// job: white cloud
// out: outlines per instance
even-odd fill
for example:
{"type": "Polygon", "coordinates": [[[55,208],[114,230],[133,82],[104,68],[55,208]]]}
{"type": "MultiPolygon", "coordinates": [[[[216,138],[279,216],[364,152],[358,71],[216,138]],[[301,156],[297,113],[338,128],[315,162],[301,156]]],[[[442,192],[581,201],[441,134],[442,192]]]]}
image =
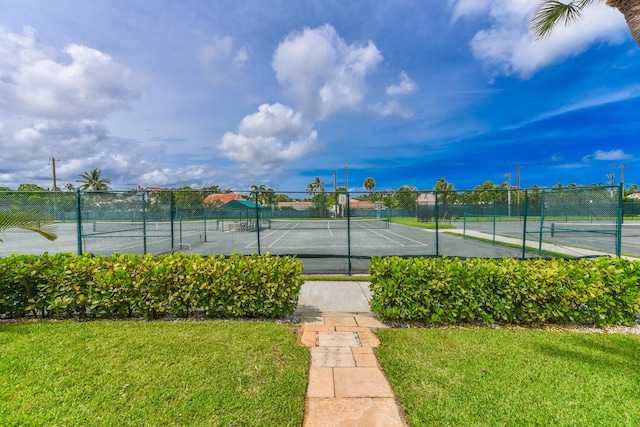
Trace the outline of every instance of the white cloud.
{"type": "Polygon", "coordinates": [[[373,105],[369,106],[370,110],[382,116],[386,116],[397,115],[403,118],[408,119],[412,117],[413,115],[412,111],[403,108],[400,103],[395,100],[391,100],[391,101],[384,103],[379,102],[373,105]]]}
{"type": "Polygon", "coordinates": [[[597,161],[610,161],[627,160],[633,158],[633,156],[625,153],[623,149],[611,149],[613,150],[606,151],[598,150],[593,154],[588,155],[583,158],[584,162],[593,159],[597,161]]]}
{"type": "Polygon", "coordinates": [[[201,48],[198,55],[203,67],[209,74],[212,80],[216,84],[220,84],[237,72],[243,69],[245,64],[249,58],[247,50],[243,47],[236,49],[234,39],[229,36],[224,37],[216,36],[213,42],[201,48]]]}
{"type": "Polygon", "coordinates": [[[47,118],[67,120],[90,118],[100,118],[114,111],[130,109],[132,102],[140,97],[139,87],[142,82],[131,71],[114,61],[109,55],[82,45],[70,44],[61,53],[54,49],[37,43],[34,30],[29,28],[25,28],[22,35],[15,35],[0,28],[0,56],[3,60],[0,64],[0,96],[2,107],[10,113],[36,115],[47,118]]]}
{"type": "Polygon", "coordinates": [[[303,119],[301,113],[295,112],[290,108],[281,104],[264,104],[259,107],[258,112],[247,116],[242,120],[238,128],[238,133],[227,132],[218,146],[218,150],[222,156],[244,164],[251,164],[251,168],[261,167],[267,170],[283,162],[297,160],[306,156],[318,149],[317,131],[312,130],[312,125],[303,119]]]}
{"type": "Polygon", "coordinates": [[[305,28],[302,32],[291,32],[275,51],[272,64],[279,82],[288,88],[299,103],[303,112],[310,117],[325,119],[343,111],[360,109],[366,90],[365,78],[383,59],[375,44],[370,41],[365,45],[349,45],[338,35],[333,27],[327,24],[316,29],[305,28]]]}
{"type": "MultiPolygon", "coordinates": [[[[205,182],[213,182],[218,176],[217,171],[210,166],[204,165],[190,165],[185,167],[175,168],[158,168],[139,175],[139,184],[145,186],[156,186],[160,187],[174,185],[175,183],[196,182],[202,183],[205,182]]],[[[193,186],[196,187],[195,183],[193,186]]]]}
{"type": "Polygon", "coordinates": [[[66,182],[74,183],[80,174],[90,169],[102,169],[104,178],[111,179],[114,184],[118,179],[127,182],[135,181],[135,176],[155,167],[141,160],[139,155],[131,150],[132,144],[128,141],[111,135],[103,125],[95,121],[85,120],[78,123],[41,122],[4,132],[0,135],[0,164],[11,164],[11,171],[5,175],[3,185],[17,186],[17,184],[45,180],[45,187],[49,185],[51,170],[48,159],[52,156],[57,157],[57,173],[58,185],[62,186],[66,182]]]}
{"type": "Polygon", "coordinates": [[[389,96],[407,95],[413,92],[417,89],[417,84],[411,79],[408,76],[403,70],[400,74],[400,82],[396,85],[391,85],[386,88],[386,94],[389,96]]]}
{"type": "Polygon", "coordinates": [[[546,40],[534,41],[528,29],[530,17],[537,3],[529,0],[483,0],[476,3],[475,0],[453,0],[453,22],[462,18],[478,19],[479,16],[485,16],[492,22],[490,26],[477,32],[469,43],[475,58],[483,62],[491,75],[517,75],[525,80],[536,73],[539,69],[585,52],[592,45],[596,43],[617,44],[623,42],[628,35],[628,29],[622,14],[613,8],[600,4],[585,9],[581,19],[567,27],[559,25],[546,40]]]}
{"type": "Polygon", "coordinates": [[[277,103],[275,104],[263,104],[258,107],[258,112],[244,117],[240,123],[238,129],[240,134],[250,137],[257,136],[261,136],[281,138],[294,138],[302,134],[306,134],[310,132],[312,128],[312,124],[304,120],[300,112],[294,112],[290,107],[277,103]]]}
{"type": "Polygon", "coordinates": [[[490,6],[492,0],[448,0],[453,7],[452,22],[455,22],[459,19],[463,17],[471,17],[483,14],[486,9],[490,6]]]}

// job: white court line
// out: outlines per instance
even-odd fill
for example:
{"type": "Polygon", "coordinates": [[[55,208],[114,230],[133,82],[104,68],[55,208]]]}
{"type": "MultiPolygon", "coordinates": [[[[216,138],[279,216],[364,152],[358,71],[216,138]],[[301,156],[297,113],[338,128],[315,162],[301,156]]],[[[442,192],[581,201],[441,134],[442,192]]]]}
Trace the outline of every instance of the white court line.
{"type": "MultiPolygon", "coordinates": [[[[295,225],[290,229],[281,228],[273,231],[264,236],[261,236],[260,239],[261,240],[272,235],[273,234],[278,232],[279,231],[287,230],[285,233],[273,242],[267,247],[271,247],[274,244],[279,240],[283,238],[286,234],[293,230],[298,224],[296,222],[296,225],[295,225]]],[[[246,246],[245,245],[245,249],[251,249],[251,247],[255,245],[257,246],[258,240],[256,240],[246,246]]]]}
{"type": "Polygon", "coordinates": [[[327,229],[329,232],[331,237],[333,237],[333,233],[331,231],[330,227],[330,223],[331,222],[327,221],[327,229]]]}
{"type": "MultiPolygon", "coordinates": [[[[386,230],[386,232],[395,236],[397,236],[403,239],[408,240],[420,246],[429,246],[428,244],[421,242],[399,234],[393,232],[388,230],[386,230]]],[[[363,226],[360,225],[361,228],[370,231],[395,243],[396,243],[401,246],[407,246],[393,239],[375,231],[374,229],[367,228],[363,226]]]]}
{"type": "Polygon", "coordinates": [[[379,236],[391,241],[392,242],[400,246],[405,246],[405,245],[395,240],[380,233],[375,231],[374,229],[370,229],[363,227],[363,229],[367,230],[379,236]]]}
{"type": "Polygon", "coordinates": [[[268,246],[269,248],[276,244],[276,243],[288,234],[292,229],[290,229],[288,230],[273,242],[268,246]]]}
{"type": "Polygon", "coordinates": [[[404,239],[408,240],[417,244],[421,246],[429,246],[428,244],[424,243],[396,233],[390,231],[386,231],[389,233],[404,239]]]}

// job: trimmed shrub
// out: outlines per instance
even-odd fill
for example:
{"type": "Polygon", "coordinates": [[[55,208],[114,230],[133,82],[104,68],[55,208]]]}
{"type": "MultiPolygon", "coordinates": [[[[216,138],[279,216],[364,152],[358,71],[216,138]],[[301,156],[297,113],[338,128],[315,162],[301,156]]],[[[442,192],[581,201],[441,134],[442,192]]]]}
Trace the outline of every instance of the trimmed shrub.
{"type": "Polygon", "coordinates": [[[507,258],[499,259],[469,259],[464,262],[457,258],[425,258],[373,257],[370,266],[372,298],[371,309],[385,320],[421,321],[431,324],[445,324],[473,322],[527,324],[537,323],[615,325],[634,324],[640,309],[640,263],[614,258],[564,260],[560,259],[541,259],[519,260],[507,258]]]}
{"type": "Polygon", "coordinates": [[[79,256],[70,254],[44,255],[40,256],[22,255],[0,258],[0,316],[13,318],[26,315],[68,317],[99,317],[106,318],[139,315],[152,319],[161,317],[169,313],[186,317],[195,311],[217,318],[258,317],[275,318],[294,314],[303,280],[301,276],[303,269],[302,263],[292,257],[233,255],[228,258],[221,256],[204,257],[197,255],[174,254],[169,256],[135,255],[117,253],[106,257],[79,256]]]}

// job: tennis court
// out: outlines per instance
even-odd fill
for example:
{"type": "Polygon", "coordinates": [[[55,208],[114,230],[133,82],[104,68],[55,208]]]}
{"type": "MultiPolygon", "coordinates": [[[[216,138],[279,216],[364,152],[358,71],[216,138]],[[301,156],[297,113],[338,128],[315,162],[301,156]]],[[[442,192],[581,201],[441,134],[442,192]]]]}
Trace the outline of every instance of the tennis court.
{"type": "MultiPolygon", "coordinates": [[[[303,260],[306,273],[366,273],[370,256],[394,256],[508,257],[515,258],[560,255],[570,257],[590,256],[604,254],[640,255],[640,221],[625,221],[620,237],[618,225],[622,220],[619,187],[605,188],[554,189],[523,191],[513,204],[507,204],[506,191],[428,192],[407,192],[372,194],[326,195],[303,206],[281,206],[257,194],[233,193],[233,200],[219,204],[204,203],[212,196],[208,190],[183,191],[179,190],[139,191],[134,194],[119,192],[79,192],[69,197],[69,203],[51,206],[47,198],[39,194],[8,192],[0,200],[7,209],[36,208],[58,219],[56,241],[50,242],[31,232],[15,229],[6,230],[4,242],[0,244],[0,255],[67,252],[106,255],[116,252],[160,255],[178,251],[204,255],[256,254],[293,255],[303,260]],[[439,231],[412,226],[418,222],[439,224],[439,231]],[[345,206],[342,199],[352,200],[345,206]],[[363,201],[375,198],[376,203],[363,201]]],[[[300,199],[309,195],[301,193],[293,195],[300,199]]],[[[212,195],[220,198],[227,193],[212,195]]]]}
{"type": "MultiPolygon", "coordinates": [[[[129,223],[90,222],[83,224],[82,244],[84,252],[106,255],[116,252],[127,253],[169,253],[173,250],[204,255],[218,255],[268,253],[276,255],[295,255],[304,261],[306,274],[328,273],[343,274],[349,271],[354,274],[367,273],[370,256],[431,256],[435,255],[465,257],[522,257],[522,248],[505,246],[500,243],[514,231],[498,230],[497,245],[492,242],[492,228],[486,225],[487,229],[482,235],[484,240],[464,238],[462,224],[453,224],[456,229],[430,230],[398,224],[384,220],[309,220],[266,220],[260,230],[248,230],[236,222],[223,223],[212,221],[187,221],[174,223],[175,232],[173,239],[167,222],[129,223]]],[[[76,222],[57,223],[58,239],[52,243],[32,232],[18,229],[5,230],[4,243],[0,243],[0,256],[7,256],[14,253],[27,254],[78,252],[78,232],[76,222]]],[[[576,234],[577,226],[572,223],[573,231],[564,230],[560,224],[555,228],[553,238],[548,231],[544,237],[576,256],[584,256],[579,246],[584,237],[576,234]]],[[[622,227],[622,254],[640,255],[640,223],[628,221],[622,227]]],[[[527,256],[536,256],[534,243],[527,256]]]]}
{"type": "Polygon", "coordinates": [[[307,256],[320,255],[365,257],[376,256],[425,256],[436,255],[436,244],[441,255],[472,257],[514,256],[514,249],[488,244],[480,241],[466,240],[459,236],[454,236],[429,230],[378,220],[352,220],[348,225],[346,220],[320,220],[288,221],[272,220],[270,227],[261,230],[258,237],[258,233],[245,233],[229,232],[214,234],[213,239],[197,252],[202,253],[202,249],[209,248],[214,253],[234,251],[241,253],[256,253],[259,245],[261,253],[307,256]]]}

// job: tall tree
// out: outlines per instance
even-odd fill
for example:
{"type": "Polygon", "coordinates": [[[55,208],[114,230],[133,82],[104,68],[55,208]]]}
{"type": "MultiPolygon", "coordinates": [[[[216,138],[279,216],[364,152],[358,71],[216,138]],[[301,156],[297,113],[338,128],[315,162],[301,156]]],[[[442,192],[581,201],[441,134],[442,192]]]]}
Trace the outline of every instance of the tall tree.
{"type": "Polygon", "coordinates": [[[319,192],[324,192],[325,190],[324,186],[324,182],[322,182],[321,178],[317,176],[314,179],[311,183],[307,185],[306,189],[306,193],[312,196],[319,192]]]}
{"type": "Polygon", "coordinates": [[[42,192],[47,191],[46,189],[36,184],[20,184],[17,189],[19,191],[37,191],[42,192]]]}
{"type": "Polygon", "coordinates": [[[441,177],[442,178],[439,178],[434,187],[435,192],[436,191],[450,191],[454,189],[454,185],[453,184],[448,182],[445,178],[441,177]]]}
{"type": "Polygon", "coordinates": [[[263,198],[262,196],[264,191],[266,191],[266,186],[263,184],[259,185],[261,186],[253,185],[251,187],[250,198],[253,200],[258,199],[258,204],[263,204],[263,198]]]}
{"type": "Polygon", "coordinates": [[[418,196],[417,187],[406,185],[400,187],[396,193],[398,204],[401,209],[414,210],[416,209],[416,203],[418,196]]]}
{"type": "Polygon", "coordinates": [[[252,185],[251,188],[250,196],[253,201],[257,196],[258,200],[258,203],[262,205],[270,205],[274,203],[275,197],[275,190],[272,188],[268,188],[263,184],[259,185],[261,186],[252,185]]]}
{"type": "Polygon", "coordinates": [[[363,184],[364,188],[368,191],[371,192],[375,186],[376,184],[376,183],[374,179],[370,177],[368,177],[364,180],[363,184]]]}
{"type": "Polygon", "coordinates": [[[640,48],[640,0],[572,0],[567,3],[564,3],[558,0],[540,0],[538,7],[531,21],[530,26],[534,33],[539,39],[548,37],[558,23],[562,23],[566,26],[580,18],[583,10],[587,7],[597,3],[605,2],[610,7],[618,9],[624,16],[631,33],[637,44],[640,48]]]}
{"type": "Polygon", "coordinates": [[[454,184],[450,183],[443,177],[439,178],[434,187],[434,191],[439,192],[438,197],[438,203],[444,207],[442,215],[450,215],[447,209],[447,205],[454,203],[456,195],[454,191],[454,184]]]}
{"type": "Polygon", "coordinates": [[[81,179],[75,181],[82,184],[80,187],[81,190],[96,190],[94,191],[110,190],[109,183],[110,185],[110,179],[102,179],[101,176],[102,170],[95,169],[88,172],[84,172],[84,173],[80,175],[81,179]]]}

